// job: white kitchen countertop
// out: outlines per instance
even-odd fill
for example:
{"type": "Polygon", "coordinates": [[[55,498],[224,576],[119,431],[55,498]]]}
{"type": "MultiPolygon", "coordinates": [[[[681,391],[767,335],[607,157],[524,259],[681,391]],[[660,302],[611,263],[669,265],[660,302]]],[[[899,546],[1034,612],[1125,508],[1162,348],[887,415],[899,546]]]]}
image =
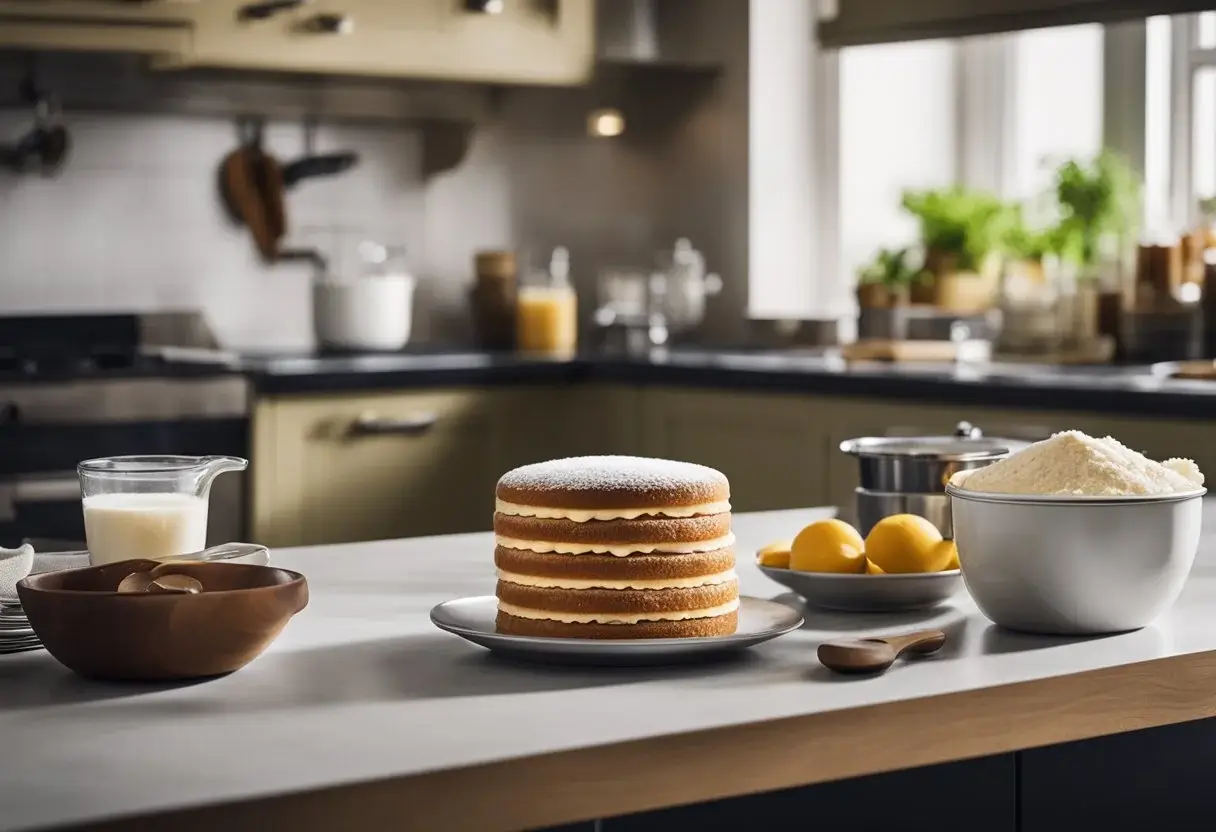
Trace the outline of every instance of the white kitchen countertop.
{"type": "MultiPolygon", "coordinates": [[[[491,830],[535,826],[972,756],[1213,715],[1216,650],[1216,535],[1208,533],[1184,596],[1170,613],[1140,632],[1094,639],[1051,639],[1005,633],[992,626],[962,593],[951,606],[927,613],[888,617],[809,613],[806,627],[726,663],[678,668],[566,668],[511,664],[430,625],[427,611],[440,600],[493,592],[492,536],[477,534],[275,551],[273,563],[308,575],[312,601],[264,656],[233,676],[182,686],[119,686],[79,680],[44,652],[0,658],[0,830],[22,830],[247,802],[223,817],[228,829],[279,821],[292,804],[322,827],[358,820],[360,829],[410,827],[491,830]],[[951,639],[938,657],[899,665],[880,677],[844,680],[816,665],[816,644],[843,632],[867,633],[943,626],[951,639]],[[936,713],[943,741],[918,739],[912,726],[936,713]],[[291,804],[271,798],[323,789],[327,792],[291,804]],[[362,790],[334,788],[379,782],[362,790]],[[893,735],[869,734],[885,725],[893,735]]],[[[767,598],[785,593],[751,566],[751,551],[772,539],[790,536],[825,509],[739,515],[735,518],[742,592],[767,598]]],[[[221,822],[204,814],[171,816],[175,830],[221,822]]]]}

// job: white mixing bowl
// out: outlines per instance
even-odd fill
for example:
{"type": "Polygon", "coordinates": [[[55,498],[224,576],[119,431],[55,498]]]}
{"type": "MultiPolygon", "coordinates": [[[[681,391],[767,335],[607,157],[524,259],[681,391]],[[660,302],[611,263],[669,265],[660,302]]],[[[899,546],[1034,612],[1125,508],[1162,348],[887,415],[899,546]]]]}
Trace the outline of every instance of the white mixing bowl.
{"type": "Polygon", "coordinates": [[[965,582],[979,609],[994,622],[1009,629],[1048,634],[1085,635],[1130,631],[1145,626],[1175,602],[1189,574],[1200,540],[1203,490],[1168,496],[1107,498],[989,494],[950,486],[946,487],[951,500],[954,537],[965,582]]]}

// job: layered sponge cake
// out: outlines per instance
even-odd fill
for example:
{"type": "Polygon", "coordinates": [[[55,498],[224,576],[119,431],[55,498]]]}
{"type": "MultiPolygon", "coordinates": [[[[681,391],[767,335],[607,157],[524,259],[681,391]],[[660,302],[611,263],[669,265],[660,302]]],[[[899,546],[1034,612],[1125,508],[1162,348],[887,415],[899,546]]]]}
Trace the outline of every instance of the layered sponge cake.
{"type": "Polygon", "coordinates": [[[628,456],[594,456],[555,460],[514,469],[500,478],[496,490],[495,533],[499,632],[535,636],[603,639],[729,636],[737,627],[738,594],[727,478],[715,469],[688,463],[628,456]]]}

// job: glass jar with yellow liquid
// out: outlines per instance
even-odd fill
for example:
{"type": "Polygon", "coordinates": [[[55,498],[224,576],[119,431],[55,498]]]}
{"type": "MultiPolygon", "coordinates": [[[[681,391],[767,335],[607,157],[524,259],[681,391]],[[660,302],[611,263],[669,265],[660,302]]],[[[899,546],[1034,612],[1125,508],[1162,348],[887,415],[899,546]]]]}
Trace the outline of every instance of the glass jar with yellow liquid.
{"type": "Polygon", "coordinates": [[[516,343],[518,351],[532,355],[560,358],[574,357],[577,346],[577,296],[569,280],[569,256],[566,248],[558,247],[552,254],[548,272],[539,275],[520,287],[517,292],[516,343]]]}

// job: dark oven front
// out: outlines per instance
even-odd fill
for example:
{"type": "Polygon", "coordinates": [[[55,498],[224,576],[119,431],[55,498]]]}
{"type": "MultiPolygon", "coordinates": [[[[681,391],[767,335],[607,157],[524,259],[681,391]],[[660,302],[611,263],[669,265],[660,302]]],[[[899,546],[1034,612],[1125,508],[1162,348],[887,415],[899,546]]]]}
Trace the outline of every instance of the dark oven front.
{"type": "MultiPolygon", "coordinates": [[[[76,464],[83,459],[131,454],[248,455],[247,382],[240,376],[217,376],[181,379],[116,379],[45,383],[0,384],[0,547],[12,547],[29,540],[40,551],[83,550],[85,537],[76,464]]],[[[208,544],[244,539],[246,528],[246,473],[232,473],[217,478],[210,498],[208,544]]]]}

